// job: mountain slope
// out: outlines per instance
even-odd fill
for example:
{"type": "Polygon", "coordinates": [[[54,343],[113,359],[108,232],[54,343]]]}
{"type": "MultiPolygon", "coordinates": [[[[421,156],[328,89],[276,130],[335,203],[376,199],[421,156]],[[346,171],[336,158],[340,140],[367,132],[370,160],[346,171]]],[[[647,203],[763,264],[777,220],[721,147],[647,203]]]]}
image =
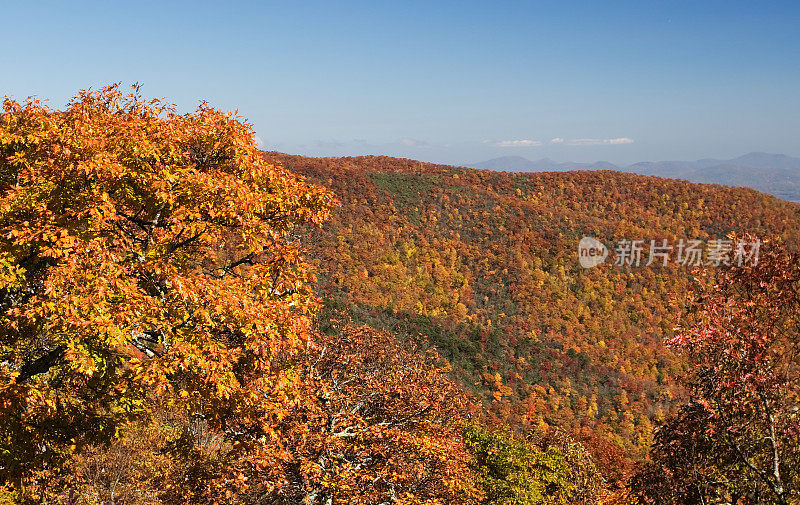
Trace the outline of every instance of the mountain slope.
{"type": "Polygon", "coordinates": [[[483,399],[494,416],[521,429],[542,424],[559,425],[576,434],[591,447],[617,447],[630,457],[642,457],[652,437],[652,421],[661,419],[682,393],[672,380],[683,368],[683,360],[665,348],[664,339],[671,336],[692,275],[689,269],[677,265],[623,268],[608,264],[586,271],[577,264],[577,240],[590,234],[610,244],[622,239],[708,239],[736,231],[766,236],[780,234],[795,242],[800,232],[800,207],[752,190],[691,183],[610,171],[513,174],[438,165],[385,157],[312,158],[266,153],[268,158],[333,189],[343,205],[309,245],[320,271],[320,289],[328,299],[328,308],[411,340],[425,335],[454,366],[454,375],[483,399]]]}

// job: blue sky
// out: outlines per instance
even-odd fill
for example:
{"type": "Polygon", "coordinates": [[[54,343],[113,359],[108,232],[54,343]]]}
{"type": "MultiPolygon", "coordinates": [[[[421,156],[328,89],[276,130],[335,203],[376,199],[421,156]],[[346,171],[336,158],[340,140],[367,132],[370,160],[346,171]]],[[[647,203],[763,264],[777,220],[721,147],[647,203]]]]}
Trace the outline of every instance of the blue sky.
{"type": "Polygon", "coordinates": [[[251,122],[266,148],[308,155],[387,154],[448,163],[469,163],[507,154],[570,161],[608,160],[617,163],[665,159],[728,158],[756,150],[800,156],[800,2],[675,1],[589,2],[143,2],[4,2],[0,60],[0,95],[46,97],[54,108],[62,107],[77,90],[113,82],[142,82],[144,95],[166,98],[191,111],[201,99],[226,110],[236,109],[251,122]]]}

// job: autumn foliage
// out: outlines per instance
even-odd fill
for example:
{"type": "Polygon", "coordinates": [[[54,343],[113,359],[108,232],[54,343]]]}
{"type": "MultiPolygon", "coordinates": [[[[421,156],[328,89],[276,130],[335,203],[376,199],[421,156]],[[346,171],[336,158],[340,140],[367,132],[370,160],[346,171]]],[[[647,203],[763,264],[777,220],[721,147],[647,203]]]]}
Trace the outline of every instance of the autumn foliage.
{"type": "Polygon", "coordinates": [[[579,266],[576,246],[583,235],[596,237],[609,246],[623,239],[679,240],[724,238],[728,233],[748,231],[759,237],[781,236],[795,245],[800,237],[800,206],[744,188],[732,188],[607,171],[535,173],[503,173],[379,156],[313,158],[265,152],[265,157],[332,189],[341,203],[325,226],[311,232],[310,257],[319,268],[319,291],[329,307],[344,307],[357,322],[389,330],[404,340],[426,340],[448,359],[459,382],[481,399],[493,422],[509,425],[522,432],[560,427],[587,447],[611,485],[621,485],[633,464],[647,458],[655,429],[685,398],[686,390],[679,380],[688,367],[686,356],[669,345],[692,284],[712,282],[689,268],[673,264],[631,268],[607,264],[587,270],[579,266]]]}
{"type": "Polygon", "coordinates": [[[204,422],[187,423],[180,409],[161,407],[149,423],[136,425],[108,446],[94,447],[74,457],[71,463],[78,484],[74,491],[83,496],[95,496],[113,503],[348,503],[474,503],[483,493],[471,478],[470,455],[461,439],[461,429],[470,402],[455,384],[435,354],[411,353],[399,347],[389,334],[366,327],[344,327],[332,335],[315,335],[314,343],[282,364],[295,381],[296,389],[292,401],[285,403],[286,414],[271,426],[281,446],[265,444],[259,448],[263,463],[245,465],[241,455],[237,460],[221,450],[227,443],[225,434],[204,422]],[[190,452],[194,458],[176,458],[176,452],[190,452]],[[280,457],[268,456],[266,451],[279,452],[280,457]]]}
{"type": "Polygon", "coordinates": [[[686,379],[690,392],[690,400],[657,432],[652,460],[633,481],[644,501],[650,503],[692,503],[709,502],[786,504],[797,503],[800,496],[800,328],[800,256],[782,243],[771,244],[756,266],[735,267],[721,272],[705,272],[714,282],[694,293],[690,308],[672,344],[690,355],[691,370],[686,379]]]}
{"type": "MultiPolygon", "coordinates": [[[[309,227],[320,226],[336,203],[331,192],[265,160],[255,145],[250,127],[235,117],[202,104],[193,114],[179,114],[173,106],[112,87],[78,94],[64,111],[51,110],[33,99],[23,103],[5,99],[0,129],[0,502],[93,504],[340,503],[480,503],[493,491],[475,476],[482,470],[462,431],[479,420],[478,405],[450,377],[452,369],[433,349],[417,348],[387,332],[316,316],[315,272],[304,254],[309,227]]],[[[561,449],[551,449],[563,460],[557,472],[569,471],[570,461],[561,449]]]]}
{"type": "Polygon", "coordinates": [[[759,264],[703,274],[671,265],[641,269],[578,266],[574,247],[583,233],[603,238],[717,238],[737,229],[794,240],[800,235],[799,207],[754,192],[614,173],[503,174],[379,157],[311,159],[258,151],[250,125],[204,104],[192,113],[112,87],[77,94],[65,110],[53,110],[36,101],[5,100],[0,115],[0,503],[138,504],[525,504],[796,503],[798,484],[798,258],[789,247],[768,249],[759,264]],[[690,285],[696,295],[680,319],[690,285]]]}
{"type": "Polygon", "coordinates": [[[6,100],[0,123],[2,182],[0,206],[2,341],[0,436],[2,478],[35,496],[51,491],[71,455],[85,447],[115,439],[129,422],[150,415],[155,397],[181,407],[191,421],[200,421],[225,435],[218,458],[230,458],[244,467],[268,464],[282,457],[280,450],[256,448],[280,444],[271,426],[285,415],[285,403],[295,389],[289,376],[272,366],[277,357],[298,351],[308,339],[313,277],[292,234],[298,223],[320,224],[332,203],[331,194],[263,161],[255,147],[250,128],[231,116],[203,105],[193,114],[181,115],[159,101],[146,102],[114,87],[79,94],[65,111],[53,111],[32,100],[22,104],[6,100]]]}
{"type": "Polygon", "coordinates": [[[295,480],[279,493],[286,503],[298,503],[305,499],[310,503],[418,503],[473,503],[482,493],[473,480],[469,468],[470,454],[461,438],[461,430],[470,408],[469,399],[448,376],[449,370],[434,351],[412,352],[400,346],[390,334],[367,327],[347,327],[332,334],[318,336],[316,345],[304,354],[302,364],[307,397],[316,401],[298,405],[281,426],[285,433],[287,448],[293,456],[288,473],[295,480]]]}

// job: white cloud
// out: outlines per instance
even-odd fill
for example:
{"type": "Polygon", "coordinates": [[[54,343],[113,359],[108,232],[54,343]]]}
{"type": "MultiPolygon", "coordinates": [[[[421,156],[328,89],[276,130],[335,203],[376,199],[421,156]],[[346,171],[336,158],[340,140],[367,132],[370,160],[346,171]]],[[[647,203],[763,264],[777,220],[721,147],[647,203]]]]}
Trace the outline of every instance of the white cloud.
{"type": "Polygon", "coordinates": [[[541,141],[526,139],[521,139],[519,140],[505,140],[497,142],[496,145],[500,147],[533,147],[542,145],[541,141]]]}
{"type": "Polygon", "coordinates": [[[629,144],[635,142],[631,139],[626,137],[619,137],[621,138],[599,139],[589,139],[585,138],[581,139],[575,139],[567,141],[567,145],[576,146],[585,146],[608,145],[612,145],[629,144]]]}
{"type": "Polygon", "coordinates": [[[261,149],[264,145],[262,138],[257,135],[254,136],[255,143],[257,148],[261,149]]]}
{"type": "Polygon", "coordinates": [[[555,144],[559,144],[564,142],[564,139],[559,137],[556,137],[552,139],[551,138],[550,143],[555,144]]]}
{"type": "Polygon", "coordinates": [[[429,143],[410,138],[401,138],[400,143],[407,147],[425,147],[429,146],[429,143]]]}

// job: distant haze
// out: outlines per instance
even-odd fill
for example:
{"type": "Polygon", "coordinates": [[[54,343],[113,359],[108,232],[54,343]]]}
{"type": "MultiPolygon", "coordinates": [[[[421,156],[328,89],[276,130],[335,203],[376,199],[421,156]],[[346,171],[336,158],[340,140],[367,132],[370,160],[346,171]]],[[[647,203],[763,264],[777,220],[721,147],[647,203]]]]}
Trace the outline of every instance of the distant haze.
{"type": "Polygon", "coordinates": [[[791,157],[786,155],[754,152],[732,159],[726,160],[709,158],[691,161],[640,162],[625,166],[618,166],[605,161],[599,161],[591,163],[557,162],[547,158],[532,160],[519,156],[506,156],[467,165],[475,168],[519,172],[563,171],[578,170],[617,170],[647,175],[688,180],[692,182],[722,184],[728,186],[744,186],[768,193],[785,200],[800,202],[800,158],[791,157]]]}

